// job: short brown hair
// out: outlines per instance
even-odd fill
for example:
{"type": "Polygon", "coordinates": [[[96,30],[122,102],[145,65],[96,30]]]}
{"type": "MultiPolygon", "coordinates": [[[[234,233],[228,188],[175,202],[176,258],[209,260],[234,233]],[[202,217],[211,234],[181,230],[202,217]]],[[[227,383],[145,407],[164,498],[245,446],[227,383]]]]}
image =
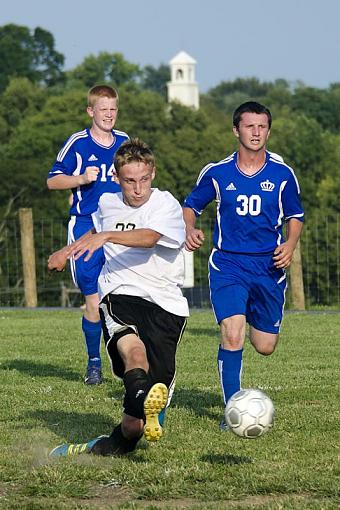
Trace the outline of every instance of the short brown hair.
{"type": "Polygon", "coordinates": [[[118,101],[118,94],[117,90],[107,85],[98,85],[91,88],[88,93],[88,106],[93,108],[97,100],[102,97],[109,98],[117,99],[117,103],[118,101]]]}
{"type": "Polygon", "coordinates": [[[132,139],[125,141],[118,149],[115,154],[114,163],[115,168],[118,175],[121,168],[125,165],[134,162],[141,162],[152,167],[156,166],[155,165],[155,158],[151,150],[147,144],[138,138],[132,138],[132,139]]]}
{"type": "Polygon", "coordinates": [[[243,113],[247,113],[266,114],[268,119],[269,130],[271,128],[272,120],[271,113],[267,107],[257,102],[253,101],[249,101],[242,104],[234,111],[233,116],[233,125],[238,131],[241,118],[243,113]]]}

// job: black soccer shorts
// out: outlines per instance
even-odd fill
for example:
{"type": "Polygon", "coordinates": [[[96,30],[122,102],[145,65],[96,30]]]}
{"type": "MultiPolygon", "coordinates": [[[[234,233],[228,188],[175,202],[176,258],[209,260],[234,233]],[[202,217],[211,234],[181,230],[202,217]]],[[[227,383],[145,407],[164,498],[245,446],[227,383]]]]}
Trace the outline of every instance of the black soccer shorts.
{"type": "Polygon", "coordinates": [[[100,303],[100,311],[106,348],[110,359],[113,372],[116,376],[122,378],[126,370],[117,348],[117,341],[123,336],[130,333],[136,333],[145,345],[149,366],[149,376],[151,385],[159,382],[163,383],[169,388],[175,376],[176,368],[175,358],[177,347],[183,334],[186,324],[186,318],[170,313],[159,306],[142,298],[135,296],[107,294],[100,303]]]}

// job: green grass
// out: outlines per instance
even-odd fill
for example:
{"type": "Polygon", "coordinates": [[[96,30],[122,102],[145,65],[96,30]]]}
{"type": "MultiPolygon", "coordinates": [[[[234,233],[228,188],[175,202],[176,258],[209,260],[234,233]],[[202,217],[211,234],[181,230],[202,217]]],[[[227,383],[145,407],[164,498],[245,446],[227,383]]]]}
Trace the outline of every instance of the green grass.
{"type": "Polygon", "coordinates": [[[193,312],[178,352],[178,371],[177,384],[171,407],[167,413],[165,435],[159,443],[149,445],[143,440],[134,454],[126,458],[100,458],[84,455],[74,458],[49,459],[48,451],[61,442],[83,441],[109,431],[120,418],[123,389],[119,381],[111,377],[108,363],[103,352],[105,383],[99,387],[86,387],[82,381],[85,366],[85,351],[80,330],[80,311],[0,311],[1,380],[0,443],[0,508],[9,509],[190,509],[336,509],[340,508],[339,491],[339,354],[340,314],[287,314],[276,354],[270,357],[260,357],[247,343],[244,356],[243,387],[261,387],[271,396],[276,409],[276,421],[272,431],[258,440],[243,440],[230,433],[220,432],[218,426],[223,410],[216,365],[216,356],[219,334],[210,312],[193,312]]]}

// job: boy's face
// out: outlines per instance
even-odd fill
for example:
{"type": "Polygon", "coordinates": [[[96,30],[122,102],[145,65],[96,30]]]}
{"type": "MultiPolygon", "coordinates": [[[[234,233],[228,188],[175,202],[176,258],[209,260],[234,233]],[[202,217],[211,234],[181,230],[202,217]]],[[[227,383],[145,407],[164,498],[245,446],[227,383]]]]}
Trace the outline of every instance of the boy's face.
{"type": "Polygon", "coordinates": [[[126,204],[132,207],[140,207],[148,201],[152,192],[151,185],[155,175],[155,167],[146,164],[142,162],[133,162],[124,165],[120,168],[119,173],[116,177],[116,180],[121,187],[124,200],[126,204]]]}
{"type": "Polygon", "coordinates": [[[246,112],[242,114],[238,129],[234,126],[233,130],[236,137],[238,138],[240,145],[249,150],[254,151],[261,151],[265,146],[270,134],[268,119],[267,114],[261,114],[246,112]]]}
{"type": "Polygon", "coordinates": [[[93,107],[87,107],[87,111],[88,115],[92,118],[92,125],[102,131],[108,132],[112,130],[115,124],[118,112],[117,99],[113,98],[100,97],[95,103],[93,107]]]}

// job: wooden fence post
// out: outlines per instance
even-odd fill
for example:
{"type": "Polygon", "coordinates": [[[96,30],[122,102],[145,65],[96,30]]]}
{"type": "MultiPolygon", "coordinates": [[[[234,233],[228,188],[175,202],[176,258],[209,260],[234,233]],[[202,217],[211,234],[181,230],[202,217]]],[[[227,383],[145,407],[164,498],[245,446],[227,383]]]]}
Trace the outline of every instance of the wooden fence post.
{"type": "Polygon", "coordinates": [[[303,282],[303,278],[302,263],[300,246],[300,242],[299,240],[294,252],[292,260],[290,267],[290,281],[292,301],[293,308],[297,310],[305,310],[305,299],[303,282]]]}
{"type": "Polygon", "coordinates": [[[37,307],[37,296],[36,275],[35,252],[34,242],[32,209],[28,208],[19,208],[19,215],[21,238],[21,248],[24,282],[25,302],[26,307],[37,307]]]}

